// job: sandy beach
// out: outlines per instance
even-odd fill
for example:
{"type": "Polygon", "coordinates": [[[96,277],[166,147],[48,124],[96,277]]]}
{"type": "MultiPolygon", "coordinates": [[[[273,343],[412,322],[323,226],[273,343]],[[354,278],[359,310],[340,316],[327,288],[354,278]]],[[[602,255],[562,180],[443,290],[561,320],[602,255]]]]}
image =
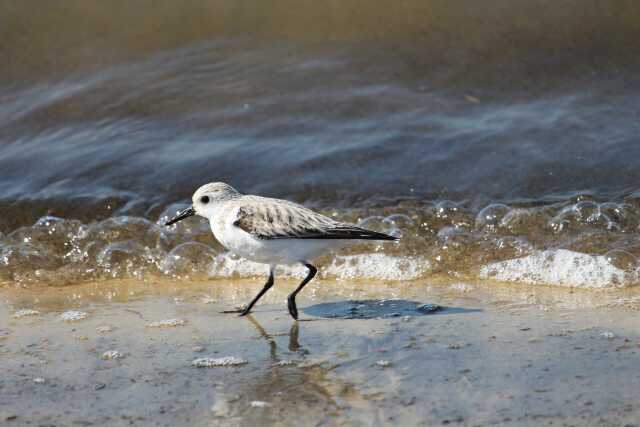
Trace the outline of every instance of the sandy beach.
{"type": "Polygon", "coordinates": [[[637,312],[640,294],[561,290],[544,287],[520,287],[444,281],[393,283],[318,281],[299,300],[302,321],[294,322],[287,315],[283,301],[295,282],[280,282],[250,317],[242,318],[220,312],[247,300],[261,285],[255,280],[192,283],[109,282],[59,288],[1,290],[0,319],[0,358],[4,371],[0,379],[0,418],[6,426],[47,425],[167,425],[282,425],[286,426],[389,425],[581,425],[606,426],[635,425],[640,416],[637,394],[640,382],[637,366],[640,349],[637,312]]]}

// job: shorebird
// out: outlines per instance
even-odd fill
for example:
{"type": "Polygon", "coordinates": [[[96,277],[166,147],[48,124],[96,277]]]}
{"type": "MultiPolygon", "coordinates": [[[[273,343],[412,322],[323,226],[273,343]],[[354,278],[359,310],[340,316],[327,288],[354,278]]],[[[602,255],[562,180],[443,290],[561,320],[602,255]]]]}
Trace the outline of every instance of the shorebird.
{"type": "Polygon", "coordinates": [[[193,193],[191,206],[177,213],[175,217],[164,223],[168,226],[194,215],[198,215],[208,219],[215,238],[228,250],[244,258],[269,265],[269,277],[261,291],[243,308],[236,311],[242,316],[247,315],[260,298],[273,286],[275,269],[278,264],[303,264],[308,270],[307,276],[287,298],[288,311],[295,320],[299,317],[295,300],[296,296],[316,275],[318,269],[310,263],[329,248],[341,246],[352,240],[370,240],[397,241],[397,237],[361,228],[352,224],[337,221],[298,204],[285,200],[242,194],[228,184],[217,182],[203,185],[193,193]]]}

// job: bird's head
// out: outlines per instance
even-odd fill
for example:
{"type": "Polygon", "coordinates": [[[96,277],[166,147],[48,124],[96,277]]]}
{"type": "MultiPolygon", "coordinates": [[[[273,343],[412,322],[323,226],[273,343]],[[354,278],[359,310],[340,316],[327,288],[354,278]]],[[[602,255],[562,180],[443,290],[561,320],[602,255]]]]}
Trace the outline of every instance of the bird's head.
{"type": "Polygon", "coordinates": [[[221,203],[240,196],[240,193],[228,184],[220,182],[216,182],[203,185],[195,191],[192,197],[192,206],[180,212],[173,218],[165,223],[166,227],[193,215],[198,215],[207,218],[211,218],[217,206],[221,203]]]}

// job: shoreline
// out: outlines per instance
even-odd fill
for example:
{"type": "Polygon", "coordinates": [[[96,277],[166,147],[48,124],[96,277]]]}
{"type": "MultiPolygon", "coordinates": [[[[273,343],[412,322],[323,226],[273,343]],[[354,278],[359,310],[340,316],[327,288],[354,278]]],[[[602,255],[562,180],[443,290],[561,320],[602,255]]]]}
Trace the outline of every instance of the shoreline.
{"type": "Polygon", "coordinates": [[[29,290],[0,289],[0,358],[5,372],[0,382],[0,419],[8,425],[245,425],[534,425],[546,424],[613,425],[633,424],[640,416],[640,407],[635,396],[640,380],[636,367],[640,346],[636,309],[596,306],[607,292],[554,290],[529,287],[519,290],[468,283],[371,283],[320,281],[299,297],[302,321],[292,322],[282,301],[296,281],[282,280],[247,319],[219,312],[247,301],[262,284],[259,279],[173,285],[127,282],[29,290]],[[425,315],[373,315],[364,319],[333,319],[309,314],[337,307],[386,299],[438,304],[444,309],[425,315]],[[226,367],[198,368],[191,365],[195,359],[233,357],[247,363],[226,367]],[[64,322],[59,314],[69,310],[85,311],[87,318],[64,322]],[[14,318],[17,309],[38,309],[40,314],[14,318]],[[155,326],[151,324],[173,319],[182,321],[155,326]]]}

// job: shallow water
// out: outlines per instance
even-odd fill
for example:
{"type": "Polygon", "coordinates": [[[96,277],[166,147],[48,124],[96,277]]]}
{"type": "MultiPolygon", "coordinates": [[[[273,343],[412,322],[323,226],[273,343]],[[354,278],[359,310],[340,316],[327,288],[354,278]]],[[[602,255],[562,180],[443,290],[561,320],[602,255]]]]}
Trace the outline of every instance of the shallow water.
{"type": "Polygon", "coordinates": [[[64,12],[51,5],[21,3],[0,5],[0,49],[9,64],[0,70],[0,282],[27,285],[60,285],[113,278],[242,277],[265,273],[260,266],[240,262],[222,253],[202,223],[194,219],[167,230],[157,225],[185,202],[195,187],[205,182],[223,180],[243,191],[290,198],[345,220],[403,236],[401,245],[358,245],[319,261],[327,278],[413,280],[440,276],[588,288],[622,288],[638,283],[640,204],[638,193],[638,54],[640,50],[640,11],[634,2],[491,1],[480,8],[473,2],[456,3],[435,1],[363,4],[357,1],[296,7],[286,0],[265,8],[236,2],[193,2],[179,7],[171,3],[102,5],[70,2],[64,12]]]}
{"type": "Polygon", "coordinates": [[[5,425],[71,424],[145,425],[390,425],[457,424],[540,425],[540,421],[592,426],[632,424],[639,415],[637,361],[639,346],[637,310],[603,306],[610,294],[495,285],[489,290],[475,283],[437,284],[342,283],[324,280],[311,284],[299,297],[302,321],[292,322],[286,311],[284,299],[297,283],[280,281],[247,318],[220,313],[235,303],[246,302],[260,285],[241,281],[198,283],[148,283],[116,281],[46,289],[0,289],[0,359],[4,371],[0,381],[0,419],[5,425]],[[351,319],[328,319],[320,316],[345,306],[345,297],[368,308],[375,315],[351,319]],[[426,315],[387,316],[389,307],[415,308],[415,302],[440,305],[446,308],[426,315]],[[86,314],[70,319],[69,312],[86,314]]]}

